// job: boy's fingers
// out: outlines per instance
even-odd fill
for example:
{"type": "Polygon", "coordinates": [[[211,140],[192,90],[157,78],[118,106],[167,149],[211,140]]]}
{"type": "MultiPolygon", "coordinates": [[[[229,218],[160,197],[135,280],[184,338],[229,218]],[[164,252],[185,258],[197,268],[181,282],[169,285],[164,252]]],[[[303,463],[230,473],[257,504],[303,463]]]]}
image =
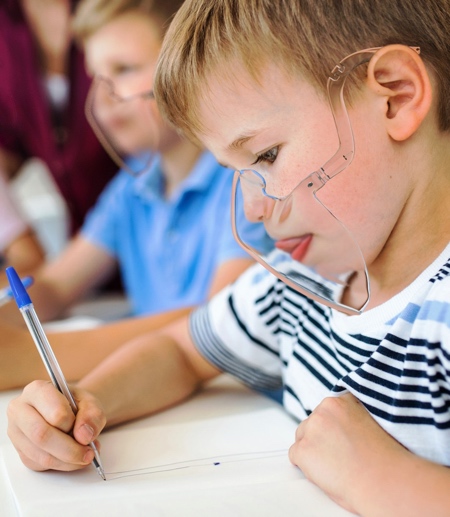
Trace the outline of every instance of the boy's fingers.
{"type": "Polygon", "coordinates": [[[88,444],[96,439],[106,424],[106,419],[103,411],[97,399],[88,393],[82,391],[82,396],[79,396],[78,390],[74,388],[73,393],[78,405],[78,411],[73,433],[74,436],[77,441],[82,444],[88,444]]]}
{"type": "Polygon", "coordinates": [[[72,394],[76,402],[78,409],[76,417],[66,397],[62,394],[48,381],[34,381],[25,388],[20,399],[23,403],[27,404],[35,408],[49,424],[66,433],[72,432],[76,440],[81,444],[86,445],[95,439],[99,434],[105,425],[106,421],[104,414],[98,402],[93,396],[86,392],[80,391],[76,388],[71,388],[72,394]]]}
{"type": "Polygon", "coordinates": [[[25,404],[20,407],[20,411],[14,413],[14,406],[11,410],[10,424],[8,428],[8,434],[19,453],[25,465],[34,470],[45,470],[49,469],[66,470],[73,470],[81,468],[91,462],[93,458],[93,452],[90,447],[77,443],[71,436],[49,425],[35,409],[31,406],[25,404]]]}
{"type": "Polygon", "coordinates": [[[26,387],[21,396],[11,402],[8,407],[8,434],[25,465],[34,470],[46,470],[50,469],[68,471],[79,469],[91,463],[94,457],[94,451],[87,444],[95,440],[105,424],[105,417],[96,399],[84,391],[73,390],[74,397],[77,403],[78,411],[76,417],[67,399],[51,383],[43,381],[36,381],[26,387]]]}
{"type": "Polygon", "coordinates": [[[71,407],[65,396],[61,393],[48,381],[35,381],[25,387],[21,396],[19,399],[23,405],[28,405],[36,409],[36,410],[48,424],[68,434],[72,430],[75,420],[75,416],[71,407]]]}
{"type": "Polygon", "coordinates": [[[65,462],[58,458],[36,447],[24,436],[16,448],[24,465],[33,470],[38,471],[50,470],[69,471],[77,470],[83,468],[91,463],[93,458],[93,452],[88,450],[89,456],[86,452],[85,459],[87,460],[82,463],[65,462]]]}

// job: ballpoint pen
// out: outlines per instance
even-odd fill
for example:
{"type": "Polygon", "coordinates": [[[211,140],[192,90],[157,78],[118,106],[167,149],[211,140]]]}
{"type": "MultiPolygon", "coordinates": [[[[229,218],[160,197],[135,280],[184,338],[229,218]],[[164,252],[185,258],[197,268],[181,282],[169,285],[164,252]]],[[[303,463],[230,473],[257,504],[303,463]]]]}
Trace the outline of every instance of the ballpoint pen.
{"type": "MultiPolygon", "coordinates": [[[[13,295],[11,287],[7,287],[5,288],[0,290],[0,307],[4,305],[13,299],[14,299],[14,295],[13,295]]],[[[33,277],[28,276],[21,279],[22,284],[26,288],[32,285],[33,281],[33,277]]]]}
{"type": "MultiPolygon", "coordinates": [[[[7,267],[6,272],[13,296],[24,319],[53,384],[67,399],[74,413],[78,413],[78,408],[49,342],[37,315],[32,302],[22,282],[13,267],[7,267]]],[[[93,463],[99,475],[105,480],[106,479],[99,453],[93,441],[89,444],[94,452],[94,456],[93,463]]]]}

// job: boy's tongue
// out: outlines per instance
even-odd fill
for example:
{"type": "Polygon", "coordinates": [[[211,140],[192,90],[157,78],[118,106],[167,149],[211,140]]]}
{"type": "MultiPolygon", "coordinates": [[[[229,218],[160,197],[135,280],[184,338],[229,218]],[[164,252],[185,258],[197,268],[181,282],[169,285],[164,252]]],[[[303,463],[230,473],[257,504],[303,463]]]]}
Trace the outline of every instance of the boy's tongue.
{"type": "Polygon", "coordinates": [[[296,237],[280,240],[275,243],[275,247],[291,255],[292,258],[297,261],[301,261],[306,253],[310,243],[312,239],[312,235],[308,234],[300,237],[296,237]]]}

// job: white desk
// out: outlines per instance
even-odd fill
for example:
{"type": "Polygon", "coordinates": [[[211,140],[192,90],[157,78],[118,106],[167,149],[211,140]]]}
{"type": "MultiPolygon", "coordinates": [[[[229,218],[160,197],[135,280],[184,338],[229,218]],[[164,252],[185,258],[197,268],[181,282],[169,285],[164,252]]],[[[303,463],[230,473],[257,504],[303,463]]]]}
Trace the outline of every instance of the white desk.
{"type": "MultiPolygon", "coordinates": [[[[260,516],[288,517],[292,515],[306,517],[342,517],[351,515],[333,503],[316,487],[303,478],[300,472],[290,465],[282,463],[282,469],[287,468],[289,481],[286,485],[278,483],[276,493],[270,498],[270,484],[237,486],[228,480],[223,486],[213,486],[206,489],[182,490],[166,488],[159,494],[161,507],[161,498],[166,497],[168,507],[151,514],[155,507],[145,507],[155,503],[158,495],[141,499],[126,511],[126,515],[141,516],[154,515],[171,517],[186,516],[199,517],[215,515],[234,517],[260,516]],[[275,510],[278,503],[277,497],[290,501],[288,506],[291,510],[280,513],[275,510]],[[214,507],[208,508],[202,500],[206,493],[214,498],[214,507]],[[173,513],[174,498],[178,500],[177,507],[179,511],[179,500],[183,503],[183,511],[173,513]],[[243,509],[239,507],[242,498],[243,509]]],[[[180,430],[192,423],[224,418],[232,419],[235,414],[243,418],[255,418],[263,412],[270,410],[285,414],[282,408],[270,400],[247,389],[225,375],[213,382],[201,393],[182,405],[148,418],[121,426],[117,432],[124,433],[142,430],[149,432],[156,427],[178,425],[180,430]]],[[[82,514],[91,517],[122,515],[127,503],[121,498],[121,513],[115,513],[111,505],[107,510],[103,502],[94,501],[87,512],[85,507],[77,509],[82,513],[77,512],[76,503],[68,506],[64,516],[82,514]]],[[[0,517],[18,516],[4,470],[0,474],[0,517]]],[[[0,446],[7,444],[5,411],[8,402],[17,392],[0,393],[0,446]]],[[[149,484],[172,482],[173,478],[158,474],[147,479],[149,484]]],[[[28,515],[56,517],[56,513],[42,513],[37,503],[36,510],[28,510],[28,515]]],[[[184,476],[191,476],[191,470],[179,471],[174,485],[179,487],[184,476]]],[[[41,482],[47,474],[31,473],[36,481],[41,482]]],[[[62,472],[47,478],[50,483],[55,481],[55,476],[68,476],[62,472]]],[[[137,478],[130,477],[125,482],[133,484],[137,478]]],[[[297,425],[292,421],[292,436],[297,425]]],[[[239,466],[235,463],[234,468],[245,469],[245,465],[239,466]]],[[[23,471],[24,477],[28,477],[28,471],[23,471]]],[[[279,458],[277,462],[284,462],[284,458],[279,458]]],[[[93,483],[97,482],[94,476],[92,472],[93,483]]]]}

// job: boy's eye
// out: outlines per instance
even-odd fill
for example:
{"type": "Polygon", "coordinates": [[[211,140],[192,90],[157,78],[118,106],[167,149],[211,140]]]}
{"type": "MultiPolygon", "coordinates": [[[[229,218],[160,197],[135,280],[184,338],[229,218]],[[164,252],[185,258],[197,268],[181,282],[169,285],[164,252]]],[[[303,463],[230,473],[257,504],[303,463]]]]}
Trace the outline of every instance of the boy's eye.
{"type": "Polygon", "coordinates": [[[278,154],[279,148],[280,147],[276,146],[261,154],[257,156],[257,159],[251,164],[254,165],[260,163],[270,163],[270,164],[274,163],[276,159],[278,154]]]}
{"type": "Polygon", "coordinates": [[[121,75],[123,75],[135,72],[136,71],[135,67],[131,66],[123,66],[118,70],[118,74],[121,75]]]}
{"type": "Polygon", "coordinates": [[[117,78],[118,77],[132,73],[136,73],[139,69],[140,68],[136,65],[135,65],[123,63],[121,64],[117,64],[114,70],[114,74],[117,78]]]}

